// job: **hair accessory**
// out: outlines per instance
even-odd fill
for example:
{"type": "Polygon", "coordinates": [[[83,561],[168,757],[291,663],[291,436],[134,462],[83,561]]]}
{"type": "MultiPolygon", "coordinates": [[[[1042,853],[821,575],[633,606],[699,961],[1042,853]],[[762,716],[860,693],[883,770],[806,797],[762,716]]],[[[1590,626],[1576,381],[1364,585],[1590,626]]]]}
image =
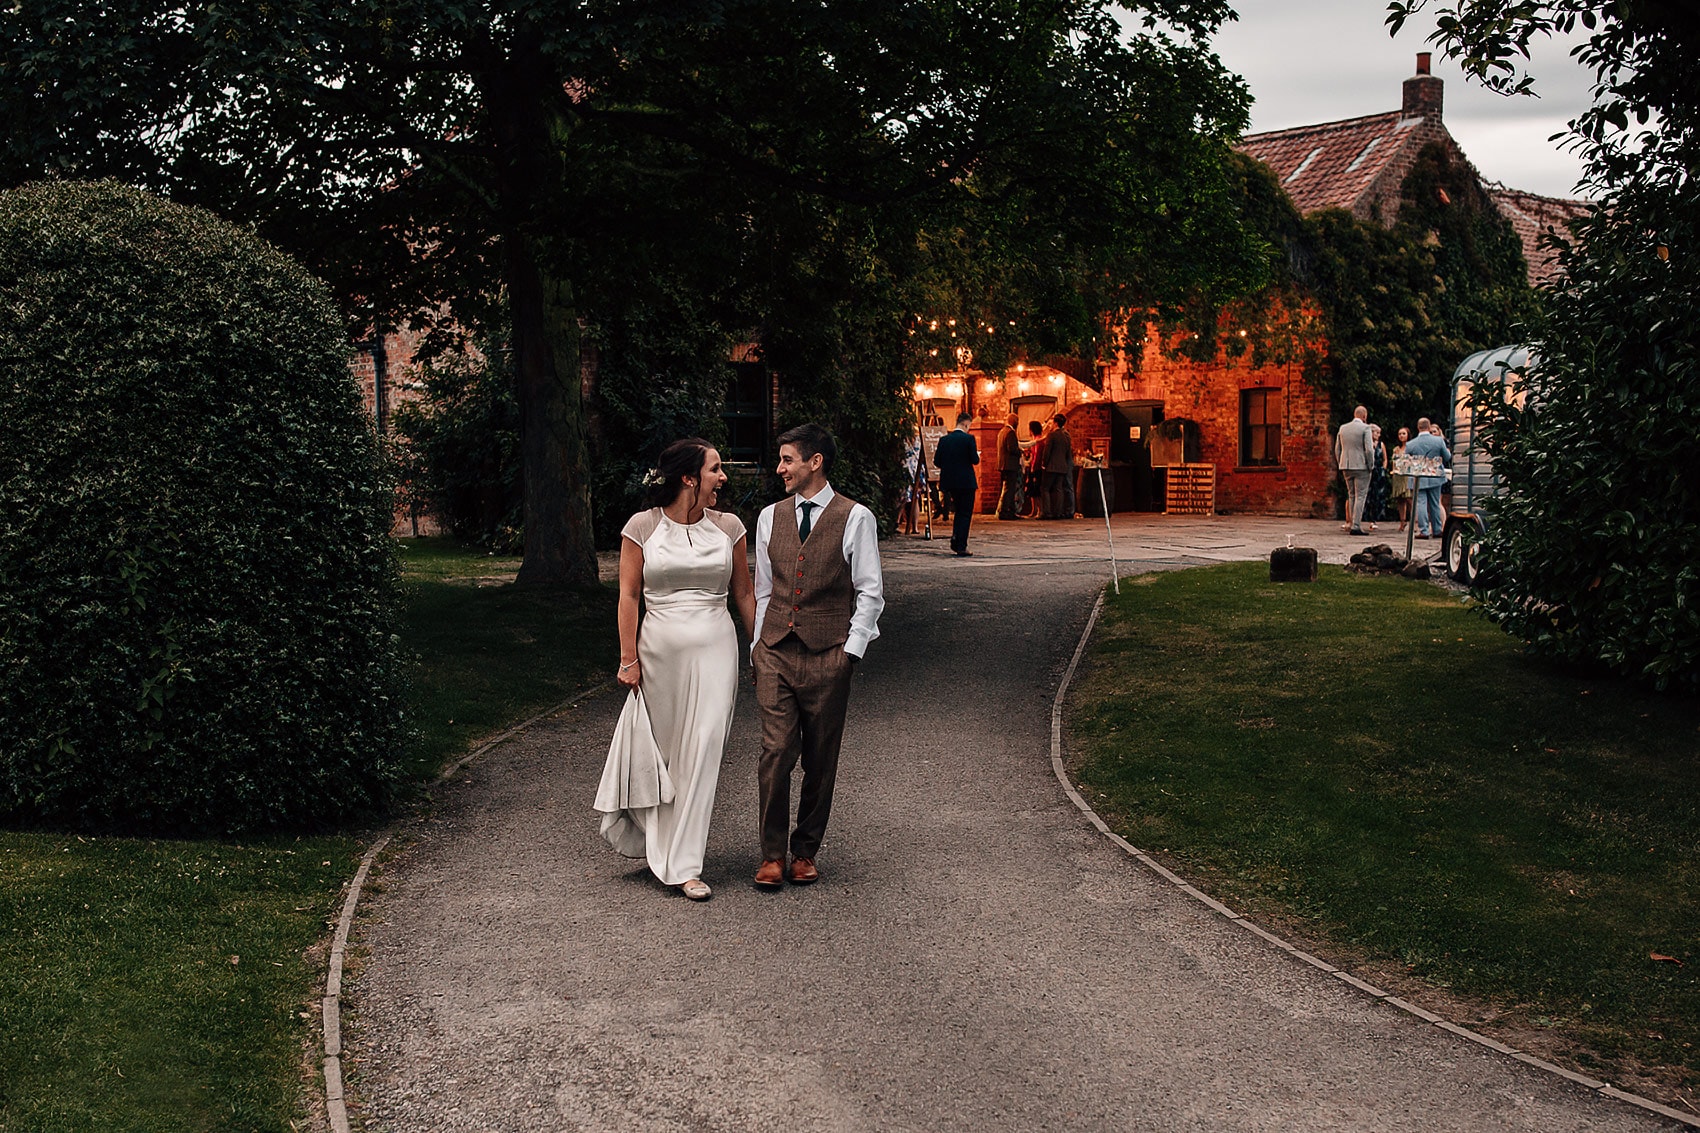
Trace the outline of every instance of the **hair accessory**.
{"type": "Polygon", "coordinates": [[[643,476],[641,482],[645,485],[651,487],[660,487],[664,482],[664,478],[660,471],[655,468],[650,468],[643,476]]]}

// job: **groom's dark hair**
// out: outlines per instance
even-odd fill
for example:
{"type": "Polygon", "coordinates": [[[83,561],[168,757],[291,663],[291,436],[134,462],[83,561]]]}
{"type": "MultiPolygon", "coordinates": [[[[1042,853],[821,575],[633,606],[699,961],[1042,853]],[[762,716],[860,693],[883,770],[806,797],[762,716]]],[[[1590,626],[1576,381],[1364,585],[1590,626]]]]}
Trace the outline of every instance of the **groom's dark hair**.
{"type": "Polygon", "coordinates": [[[820,425],[811,422],[796,426],[784,432],[777,439],[777,445],[791,444],[806,461],[817,454],[823,456],[822,473],[829,473],[836,457],[837,451],[835,443],[829,432],[820,425]]]}

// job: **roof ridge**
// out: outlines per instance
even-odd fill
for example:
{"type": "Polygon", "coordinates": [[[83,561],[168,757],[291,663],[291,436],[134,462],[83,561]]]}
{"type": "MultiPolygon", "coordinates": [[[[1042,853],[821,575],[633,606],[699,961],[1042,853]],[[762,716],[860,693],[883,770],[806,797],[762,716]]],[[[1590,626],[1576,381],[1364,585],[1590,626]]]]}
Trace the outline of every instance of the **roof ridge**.
{"type": "Polygon", "coordinates": [[[1576,205],[1593,206],[1596,202],[1588,198],[1576,197],[1554,197],[1508,186],[1501,182],[1482,178],[1483,187],[1491,194],[1510,194],[1559,205],[1576,205]]]}
{"type": "Polygon", "coordinates": [[[1402,111],[1394,110],[1381,113],[1301,126],[1297,126],[1245,135],[1241,136],[1241,145],[1256,140],[1309,133],[1323,130],[1360,125],[1378,120],[1400,119],[1402,111]]]}

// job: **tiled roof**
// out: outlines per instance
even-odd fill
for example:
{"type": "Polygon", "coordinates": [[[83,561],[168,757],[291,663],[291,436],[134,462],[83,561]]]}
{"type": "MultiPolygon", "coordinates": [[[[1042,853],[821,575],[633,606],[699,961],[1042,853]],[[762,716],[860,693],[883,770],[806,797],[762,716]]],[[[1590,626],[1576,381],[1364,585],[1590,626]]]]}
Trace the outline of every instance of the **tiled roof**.
{"type": "Polygon", "coordinates": [[[1593,206],[1587,201],[1545,197],[1489,183],[1486,187],[1502,214],[1508,218],[1522,243],[1531,284],[1545,283],[1560,273],[1556,253],[1541,244],[1541,234],[1551,231],[1563,238],[1569,238],[1568,222],[1587,214],[1593,206]]]}
{"type": "Polygon", "coordinates": [[[1378,176],[1419,133],[1414,128],[1426,120],[1394,112],[1246,136],[1238,148],[1270,166],[1301,214],[1332,206],[1353,210],[1378,176]]]}

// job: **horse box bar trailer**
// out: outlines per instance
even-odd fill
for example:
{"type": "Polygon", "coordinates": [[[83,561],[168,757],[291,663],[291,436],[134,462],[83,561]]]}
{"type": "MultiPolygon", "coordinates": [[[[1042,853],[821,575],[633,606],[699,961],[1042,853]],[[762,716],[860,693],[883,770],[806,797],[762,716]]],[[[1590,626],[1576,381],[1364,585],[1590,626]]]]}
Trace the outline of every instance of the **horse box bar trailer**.
{"type": "Polygon", "coordinates": [[[1494,474],[1487,449],[1476,441],[1471,400],[1475,384],[1483,380],[1505,384],[1506,397],[1520,401],[1527,396],[1527,376],[1533,361],[1527,346],[1515,345],[1480,351],[1465,358],[1455,371],[1452,381],[1452,493],[1443,530],[1443,552],[1446,571],[1458,581],[1470,585],[1477,575],[1476,549],[1488,526],[1482,511],[1482,501],[1499,493],[1502,481],[1494,474]]]}

